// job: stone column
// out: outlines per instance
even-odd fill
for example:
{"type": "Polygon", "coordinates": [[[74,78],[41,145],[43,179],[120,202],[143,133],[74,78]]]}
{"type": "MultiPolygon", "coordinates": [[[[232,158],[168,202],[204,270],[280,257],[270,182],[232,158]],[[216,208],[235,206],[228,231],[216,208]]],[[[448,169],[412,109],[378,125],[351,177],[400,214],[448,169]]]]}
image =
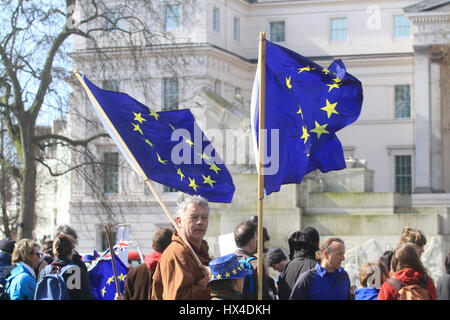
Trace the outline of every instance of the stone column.
{"type": "Polygon", "coordinates": [[[442,154],[443,150],[442,145],[442,122],[441,99],[441,94],[440,73],[441,71],[439,59],[431,59],[430,72],[430,92],[431,96],[430,99],[431,121],[431,187],[433,192],[443,192],[443,169],[442,154]]]}
{"type": "Polygon", "coordinates": [[[414,98],[415,120],[415,141],[416,145],[415,152],[415,180],[414,193],[429,193],[432,191],[431,186],[431,127],[430,104],[430,70],[429,49],[429,45],[414,45],[415,52],[414,79],[414,98]]]}

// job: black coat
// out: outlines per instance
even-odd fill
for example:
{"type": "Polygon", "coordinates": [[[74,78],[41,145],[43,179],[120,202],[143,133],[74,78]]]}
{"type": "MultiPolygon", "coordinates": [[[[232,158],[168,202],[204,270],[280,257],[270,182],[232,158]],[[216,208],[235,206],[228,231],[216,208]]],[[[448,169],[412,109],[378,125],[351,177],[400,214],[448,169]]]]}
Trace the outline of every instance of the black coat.
{"type": "Polygon", "coordinates": [[[299,251],[294,254],[293,260],[289,261],[284,270],[280,273],[278,283],[278,294],[280,300],[288,300],[290,296],[292,290],[298,278],[301,274],[314,268],[317,262],[314,257],[314,253],[310,253],[302,251],[299,251]]]}

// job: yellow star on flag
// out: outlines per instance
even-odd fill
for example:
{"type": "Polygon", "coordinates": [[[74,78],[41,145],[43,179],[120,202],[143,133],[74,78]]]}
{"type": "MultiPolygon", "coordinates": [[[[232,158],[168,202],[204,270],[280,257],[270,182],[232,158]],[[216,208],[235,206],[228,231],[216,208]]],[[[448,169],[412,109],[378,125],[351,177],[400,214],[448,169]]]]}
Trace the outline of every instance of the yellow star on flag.
{"type": "Polygon", "coordinates": [[[303,120],[303,115],[302,110],[299,104],[299,111],[298,109],[297,114],[300,114],[303,120]]]}
{"type": "Polygon", "coordinates": [[[212,163],[209,169],[213,170],[213,172],[214,170],[217,175],[218,173],[218,171],[222,170],[218,167],[217,167],[215,163],[212,163]]]}
{"type": "Polygon", "coordinates": [[[304,71],[311,71],[310,66],[306,66],[308,67],[299,68],[297,69],[299,74],[303,72],[304,71]]]}
{"type": "Polygon", "coordinates": [[[225,275],[226,278],[229,278],[231,274],[228,272],[226,272],[225,275]]]}
{"type": "Polygon", "coordinates": [[[197,153],[202,157],[200,158],[205,159],[209,161],[210,159],[211,158],[204,153],[200,154],[201,153],[197,153]]]}
{"type": "Polygon", "coordinates": [[[112,277],[108,278],[107,283],[109,286],[113,280],[114,282],[114,276],[110,276],[112,277]]]}
{"type": "Polygon", "coordinates": [[[328,92],[329,92],[334,88],[340,88],[340,85],[336,83],[332,83],[334,84],[328,84],[326,85],[330,87],[328,92]]]}
{"type": "Polygon", "coordinates": [[[157,121],[159,117],[159,114],[155,111],[154,110],[149,108],[150,112],[150,116],[153,116],[157,121]]]}
{"type": "Polygon", "coordinates": [[[174,130],[176,129],[173,127],[174,126],[169,123],[169,125],[173,131],[174,130]]]}
{"type": "Polygon", "coordinates": [[[198,190],[196,189],[200,186],[196,185],[195,180],[196,179],[190,179],[192,178],[188,177],[190,181],[189,187],[191,187],[196,191],[198,190]]]}
{"type": "Polygon", "coordinates": [[[144,141],[151,146],[153,149],[153,144],[147,139],[144,141]]]}
{"type": "Polygon", "coordinates": [[[137,131],[140,132],[141,135],[143,135],[143,133],[141,129],[140,128],[139,124],[136,124],[132,123],[132,124],[134,127],[133,131],[137,131]]]}
{"type": "Polygon", "coordinates": [[[326,68],[323,68],[322,71],[325,75],[327,75],[331,72],[326,68]]]}
{"type": "Polygon", "coordinates": [[[126,274],[125,276],[122,272],[119,277],[118,275],[118,279],[123,282],[124,282],[124,281],[126,277],[126,274]]]}
{"type": "Polygon", "coordinates": [[[186,138],[184,138],[184,141],[190,145],[192,147],[194,144],[190,139],[186,138]]]}
{"type": "Polygon", "coordinates": [[[137,113],[133,112],[133,113],[135,116],[134,120],[135,120],[141,123],[142,125],[143,121],[146,121],[146,119],[142,118],[141,113],[137,113]]]}
{"type": "Polygon", "coordinates": [[[291,75],[288,79],[286,76],[285,81],[286,79],[286,85],[288,89],[291,89],[292,87],[291,83],[290,85],[291,77],[291,75]]]}
{"type": "Polygon", "coordinates": [[[315,125],[316,127],[310,131],[316,133],[318,135],[318,139],[320,139],[320,137],[322,134],[326,134],[330,133],[326,130],[326,126],[329,124],[320,125],[317,121],[315,121],[315,125]]]}
{"type": "Polygon", "coordinates": [[[340,83],[342,80],[339,78],[337,77],[332,80],[336,83],[340,83]]]}
{"type": "Polygon", "coordinates": [[[157,155],[158,161],[163,164],[166,164],[168,160],[163,160],[158,153],[156,153],[157,155]]]}
{"type": "Polygon", "coordinates": [[[213,180],[210,178],[210,174],[208,177],[205,177],[203,174],[202,176],[204,179],[203,183],[206,184],[210,184],[211,187],[213,187],[213,183],[215,183],[217,182],[213,180]]]}
{"type": "Polygon", "coordinates": [[[328,99],[326,99],[326,106],[321,108],[321,110],[323,110],[327,112],[328,120],[334,112],[335,115],[336,114],[340,114],[335,110],[337,103],[338,102],[331,104],[328,99]]]}
{"type": "Polygon", "coordinates": [[[308,138],[311,135],[309,135],[306,127],[304,125],[302,128],[303,133],[301,137],[300,138],[300,139],[304,139],[304,143],[305,145],[308,138]]]}
{"type": "Polygon", "coordinates": [[[106,288],[104,287],[101,292],[102,292],[102,293],[103,298],[106,292],[106,288]]]}
{"type": "Polygon", "coordinates": [[[182,172],[180,168],[178,168],[177,172],[178,176],[179,174],[181,179],[180,181],[182,181],[185,176],[182,172]]]}
{"type": "Polygon", "coordinates": [[[221,278],[222,280],[222,275],[220,274],[219,273],[216,277],[216,279],[220,280],[221,278]]]}

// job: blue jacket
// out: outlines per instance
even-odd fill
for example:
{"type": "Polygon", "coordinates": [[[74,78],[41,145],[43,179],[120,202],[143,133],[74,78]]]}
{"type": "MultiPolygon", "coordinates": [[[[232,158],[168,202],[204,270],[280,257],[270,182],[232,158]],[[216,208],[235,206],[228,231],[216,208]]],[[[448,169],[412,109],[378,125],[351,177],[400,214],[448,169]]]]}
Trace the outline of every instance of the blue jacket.
{"type": "Polygon", "coordinates": [[[365,288],[360,288],[355,291],[355,300],[376,300],[380,290],[371,287],[367,287],[365,288]]]}
{"type": "Polygon", "coordinates": [[[344,269],[340,268],[332,273],[328,273],[324,268],[317,263],[314,268],[301,274],[295,284],[290,297],[290,300],[351,300],[350,289],[350,281],[347,273],[344,269]]]}
{"type": "Polygon", "coordinates": [[[11,255],[8,254],[3,252],[0,252],[0,284],[6,285],[6,280],[4,277],[4,271],[3,273],[4,268],[11,266],[11,255]]]}
{"type": "Polygon", "coordinates": [[[12,300],[33,300],[36,286],[36,281],[33,275],[24,267],[22,263],[18,262],[12,270],[10,276],[5,280],[7,281],[6,290],[12,300]]]}

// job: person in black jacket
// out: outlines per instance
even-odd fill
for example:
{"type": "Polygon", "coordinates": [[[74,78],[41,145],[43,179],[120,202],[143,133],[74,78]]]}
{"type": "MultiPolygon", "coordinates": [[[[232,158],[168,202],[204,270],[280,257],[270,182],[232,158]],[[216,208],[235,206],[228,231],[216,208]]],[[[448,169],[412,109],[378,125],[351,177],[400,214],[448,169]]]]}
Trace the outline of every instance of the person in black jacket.
{"type": "Polygon", "coordinates": [[[319,235],[316,229],[308,227],[300,231],[297,231],[291,234],[288,240],[289,248],[290,252],[289,257],[290,260],[279,276],[278,285],[278,294],[280,300],[288,300],[291,294],[291,292],[298,278],[301,274],[314,268],[318,261],[316,258],[316,253],[319,249],[319,235]]]}
{"type": "Polygon", "coordinates": [[[446,257],[445,262],[445,274],[440,278],[439,279],[437,283],[437,299],[440,300],[450,300],[450,252],[449,252],[446,257]]]}

